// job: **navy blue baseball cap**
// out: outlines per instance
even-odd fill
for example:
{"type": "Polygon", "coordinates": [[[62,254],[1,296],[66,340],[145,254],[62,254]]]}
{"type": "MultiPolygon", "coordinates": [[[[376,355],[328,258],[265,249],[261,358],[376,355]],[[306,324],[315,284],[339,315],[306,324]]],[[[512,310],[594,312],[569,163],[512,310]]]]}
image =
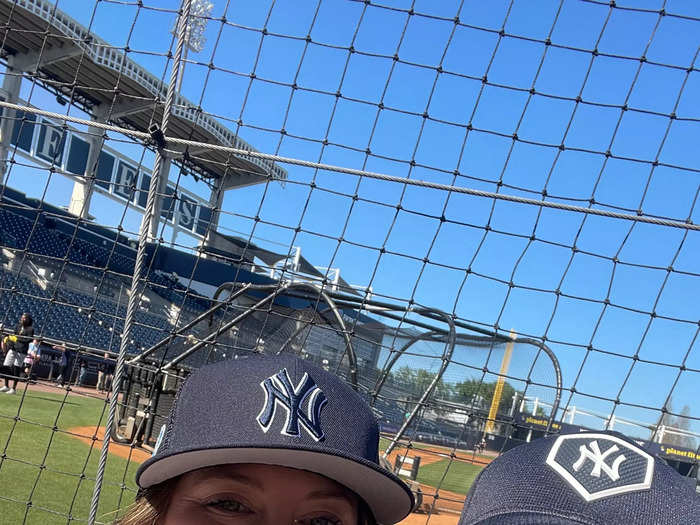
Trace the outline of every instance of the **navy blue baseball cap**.
{"type": "Polygon", "coordinates": [[[185,380],[173,406],[168,423],[163,427],[153,456],[140,466],[135,479],[141,488],[146,488],[193,470],[215,465],[249,463],[274,465],[300,469],[322,475],[346,487],[362,498],[379,523],[396,523],[408,515],[415,504],[413,494],[403,481],[380,465],[378,456],[379,432],[377,421],[368,404],[337,376],[291,355],[257,355],[205,366],[195,371],[185,380]]]}
{"type": "Polygon", "coordinates": [[[585,432],[547,437],[516,447],[497,458],[479,474],[469,493],[458,525],[563,525],[574,524],[597,525],[657,525],[700,524],[700,497],[696,494],[694,481],[683,477],[659,458],[654,457],[619,433],[585,432]]]}

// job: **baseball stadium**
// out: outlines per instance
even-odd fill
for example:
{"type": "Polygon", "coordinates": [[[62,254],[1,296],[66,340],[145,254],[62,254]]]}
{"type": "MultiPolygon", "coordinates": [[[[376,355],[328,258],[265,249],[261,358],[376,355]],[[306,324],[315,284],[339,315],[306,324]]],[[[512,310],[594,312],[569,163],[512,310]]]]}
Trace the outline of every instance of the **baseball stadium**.
{"type": "MultiPolygon", "coordinates": [[[[692,0],[440,0],[0,0],[0,327],[3,353],[0,402],[0,524],[118,524],[145,487],[136,480],[162,452],[187,379],[216,368],[231,371],[203,402],[201,413],[215,412],[237,385],[267,438],[289,433],[290,417],[321,446],[334,412],[330,386],[299,402],[294,379],[284,395],[273,376],[244,389],[251,360],[289,358],[329,373],[369,407],[379,431],[378,466],[410,488],[413,503],[403,525],[455,525],[479,473],[512,451],[572,434],[615,435],[700,493],[700,156],[700,4],[692,0]],[[277,427],[284,411],[288,430],[277,427]]],[[[193,435],[246,425],[223,415],[213,428],[195,413],[182,422],[193,435]]],[[[623,455],[610,467],[596,443],[592,453],[583,446],[578,464],[589,459],[614,480],[623,455]]],[[[698,515],[667,523],[699,523],[698,515]]]]}

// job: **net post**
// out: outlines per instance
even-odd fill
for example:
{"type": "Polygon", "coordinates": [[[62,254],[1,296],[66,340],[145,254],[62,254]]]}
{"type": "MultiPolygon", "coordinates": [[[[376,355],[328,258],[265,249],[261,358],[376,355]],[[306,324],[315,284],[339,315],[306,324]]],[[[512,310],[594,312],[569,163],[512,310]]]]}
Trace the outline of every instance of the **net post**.
{"type": "MultiPolygon", "coordinates": [[[[140,229],[138,246],[126,316],[124,323],[124,334],[121,343],[110,394],[109,408],[101,451],[91,503],[88,521],[88,525],[95,525],[108,454],[112,428],[114,423],[121,381],[132,328],[139,303],[142,290],[141,275],[144,268],[146,249],[152,221],[158,221],[159,215],[155,213],[157,194],[160,184],[164,159],[162,148],[157,148],[156,153],[156,159],[152,178],[150,182],[146,207],[140,229]]],[[[163,132],[167,132],[170,117],[175,96],[175,91],[186,38],[185,33],[191,5],[191,0],[182,0],[178,21],[177,45],[160,128],[163,132]]]]}

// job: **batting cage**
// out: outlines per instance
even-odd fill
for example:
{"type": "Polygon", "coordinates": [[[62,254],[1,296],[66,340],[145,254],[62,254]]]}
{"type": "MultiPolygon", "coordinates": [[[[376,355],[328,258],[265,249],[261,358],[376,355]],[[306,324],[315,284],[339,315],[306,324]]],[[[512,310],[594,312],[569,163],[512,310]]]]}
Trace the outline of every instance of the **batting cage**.
{"type": "Polygon", "coordinates": [[[0,91],[0,298],[4,364],[0,403],[0,518],[3,523],[113,523],[136,497],[135,470],[152,454],[184,378],[207,363],[243,360],[254,354],[294,354],[338,375],[368,401],[380,425],[380,460],[408,483],[417,498],[414,511],[403,523],[456,524],[469,487],[482,469],[506,450],[551,434],[614,429],[641,444],[689,479],[699,480],[700,274],[700,156],[700,5],[692,1],[505,0],[479,1],[363,0],[209,0],[0,0],[2,87],[0,91]]]}

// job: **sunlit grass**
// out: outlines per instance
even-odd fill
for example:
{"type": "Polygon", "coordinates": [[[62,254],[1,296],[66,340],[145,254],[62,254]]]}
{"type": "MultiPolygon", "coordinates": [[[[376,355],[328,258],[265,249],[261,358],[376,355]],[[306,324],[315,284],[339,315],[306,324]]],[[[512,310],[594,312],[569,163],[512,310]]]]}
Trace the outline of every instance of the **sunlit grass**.
{"type": "MultiPolygon", "coordinates": [[[[64,432],[79,427],[90,427],[94,430],[101,422],[105,405],[103,400],[74,395],[65,398],[65,395],[18,391],[14,396],[0,394],[0,446],[5,454],[0,461],[0,513],[2,523],[66,524],[69,516],[78,522],[87,522],[102,441],[96,441],[93,447],[64,432]]],[[[109,455],[98,515],[99,522],[113,521],[118,506],[125,507],[133,500],[133,492],[123,490],[123,486],[135,491],[134,474],[138,464],[119,457],[109,455]]]]}

